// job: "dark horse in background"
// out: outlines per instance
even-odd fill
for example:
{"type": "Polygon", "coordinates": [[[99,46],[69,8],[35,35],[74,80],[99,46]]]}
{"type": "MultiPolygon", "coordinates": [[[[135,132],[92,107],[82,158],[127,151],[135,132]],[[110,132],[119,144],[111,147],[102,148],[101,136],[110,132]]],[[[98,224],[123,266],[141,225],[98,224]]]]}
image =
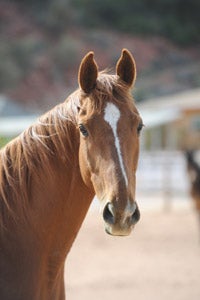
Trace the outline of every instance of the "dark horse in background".
{"type": "Polygon", "coordinates": [[[131,93],[136,77],[136,68],[134,59],[128,50],[124,49],[116,65],[116,74],[112,75],[100,72],[94,59],[94,53],[90,52],[84,57],[80,65],[78,79],[80,87],[63,102],[41,117],[18,137],[6,145],[0,152],[0,300],[65,300],[64,277],[64,265],[66,257],[80,228],[95,193],[101,202],[105,229],[108,234],[122,236],[129,235],[140,217],[138,206],[135,200],[135,175],[137,167],[139,148],[139,134],[143,126],[142,120],[135,106],[131,93]]]}
{"type": "Polygon", "coordinates": [[[198,214],[199,221],[200,223],[200,166],[196,160],[195,157],[195,152],[193,151],[186,151],[185,156],[186,156],[187,164],[187,169],[190,181],[190,193],[192,198],[194,202],[195,207],[198,214]]]}

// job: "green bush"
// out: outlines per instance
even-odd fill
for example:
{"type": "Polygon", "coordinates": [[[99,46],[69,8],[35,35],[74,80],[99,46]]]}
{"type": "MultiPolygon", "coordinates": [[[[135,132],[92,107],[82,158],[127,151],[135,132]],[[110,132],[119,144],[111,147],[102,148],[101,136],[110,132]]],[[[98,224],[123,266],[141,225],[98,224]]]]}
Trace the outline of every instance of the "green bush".
{"type": "Polygon", "coordinates": [[[26,36],[19,39],[15,39],[7,41],[3,39],[0,44],[0,79],[1,77],[0,83],[0,87],[2,90],[8,88],[14,88],[35,68],[37,68],[37,63],[38,57],[47,51],[47,46],[44,41],[40,41],[37,37],[31,36],[26,36]]]}
{"type": "Polygon", "coordinates": [[[8,143],[11,139],[7,137],[4,137],[0,136],[0,149],[8,143]]]}
{"type": "Polygon", "coordinates": [[[12,51],[12,56],[14,57],[16,62],[24,71],[26,73],[31,70],[35,67],[35,61],[40,54],[44,52],[47,47],[44,42],[37,38],[32,35],[28,36],[26,36],[20,39],[15,40],[11,42],[12,51]]]}
{"type": "Polygon", "coordinates": [[[80,22],[86,26],[109,27],[134,33],[145,34],[157,34],[165,36],[178,43],[185,44],[200,42],[200,31],[199,33],[200,23],[199,18],[200,4],[200,0],[138,0],[117,0],[119,1],[111,0],[71,0],[71,4],[80,12],[79,14],[80,22]]]}
{"type": "Polygon", "coordinates": [[[110,28],[133,33],[146,34],[157,34],[165,36],[178,43],[185,44],[200,42],[200,36],[199,31],[200,23],[199,18],[200,4],[200,0],[116,0],[42,0],[20,0],[21,4],[24,9],[24,6],[40,25],[48,30],[50,34],[59,34],[67,29],[72,25],[76,25],[100,28],[110,28]]]}
{"type": "Polygon", "coordinates": [[[15,59],[12,54],[12,48],[9,44],[2,41],[0,44],[0,58],[1,56],[0,63],[0,88],[3,89],[14,87],[19,83],[22,77],[23,73],[20,67],[17,63],[15,59]]]}
{"type": "Polygon", "coordinates": [[[81,44],[78,40],[68,36],[63,36],[57,43],[55,47],[52,50],[53,54],[53,58],[56,66],[62,70],[66,70],[66,67],[73,67],[77,61],[78,59],[81,46],[81,44]]]}

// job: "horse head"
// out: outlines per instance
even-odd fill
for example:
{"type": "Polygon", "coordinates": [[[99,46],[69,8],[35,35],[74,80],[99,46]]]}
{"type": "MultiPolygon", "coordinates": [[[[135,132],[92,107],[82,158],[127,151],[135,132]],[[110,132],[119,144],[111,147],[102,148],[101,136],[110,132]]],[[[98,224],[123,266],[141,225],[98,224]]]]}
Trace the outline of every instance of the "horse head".
{"type": "Polygon", "coordinates": [[[139,148],[139,135],[143,125],[142,120],[135,106],[131,93],[136,77],[136,67],[134,59],[128,50],[124,49],[116,65],[116,74],[112,75],[102,72],[98,72],[98,67],[94,59],[94,53],[90,52],[84,57],[80,65],[79,72],[79,101],[77,122],[80,134],[79,161],[82,179],[88,187],[92,188],[100,201],[102,205],[102,212],[105,225],[105,229],[108,234],[124,236],[129,235],[132,229],[141,216],[135,198],[135,194],[136,182],[135,175],[137,167],[139,148]]]}

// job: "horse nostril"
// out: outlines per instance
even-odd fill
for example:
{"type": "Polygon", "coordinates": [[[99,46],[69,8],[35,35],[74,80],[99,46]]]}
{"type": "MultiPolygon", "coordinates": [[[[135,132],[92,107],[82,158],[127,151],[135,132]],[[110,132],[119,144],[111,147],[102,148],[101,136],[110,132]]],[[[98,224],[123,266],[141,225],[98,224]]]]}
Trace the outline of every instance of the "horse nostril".
{"type": "Polygon", "coordinates": [[[106,222],[110,224],[114,224],[114,216],[113,212],[112,205],[111,203],[107,203],[103,211],[103,217],[105,221],[106,222]]]}
{"type": "Polygon", "coordinates": [[[133,226],[135,224],[139,221],[140,217],[140,212],[138,207],[136,203],[136,208],[133,214],[132,215],[132,220],[131,218],[132,221],[133,226]]]}

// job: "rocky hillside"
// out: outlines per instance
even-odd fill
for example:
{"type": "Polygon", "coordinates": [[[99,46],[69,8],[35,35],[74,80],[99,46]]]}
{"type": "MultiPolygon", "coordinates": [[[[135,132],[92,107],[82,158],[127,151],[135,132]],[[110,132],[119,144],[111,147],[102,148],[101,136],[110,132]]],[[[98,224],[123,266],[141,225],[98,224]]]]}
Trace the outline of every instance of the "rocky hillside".
{"type": "Polygon", "coordinates": [[[83,55],[89,50],[93,50],[100,69],[114,66],[120,54],[122,48],[126,47],[134,54],[138,69],[138,78],[135,91],[135,96],[138,101],[178,91],[200,86],[200,44],[189,46],[179,46],[169,40],[158,35],[146,36],[136,35],[132,33],[120,32],[112,29],[100,28],[94,28],[91,26],[84,27],[80,24],[76,23],[65,24],[61,31],[39,21],[35,16],[35,11],[33,12],[25,6],[14,1],[0,0],[0,93],[8,95],[12,99],[32,108],[44,110],[56,103],[63,100],[73,89],[77,87],[77,73],[80,61],[83,55]]]}

